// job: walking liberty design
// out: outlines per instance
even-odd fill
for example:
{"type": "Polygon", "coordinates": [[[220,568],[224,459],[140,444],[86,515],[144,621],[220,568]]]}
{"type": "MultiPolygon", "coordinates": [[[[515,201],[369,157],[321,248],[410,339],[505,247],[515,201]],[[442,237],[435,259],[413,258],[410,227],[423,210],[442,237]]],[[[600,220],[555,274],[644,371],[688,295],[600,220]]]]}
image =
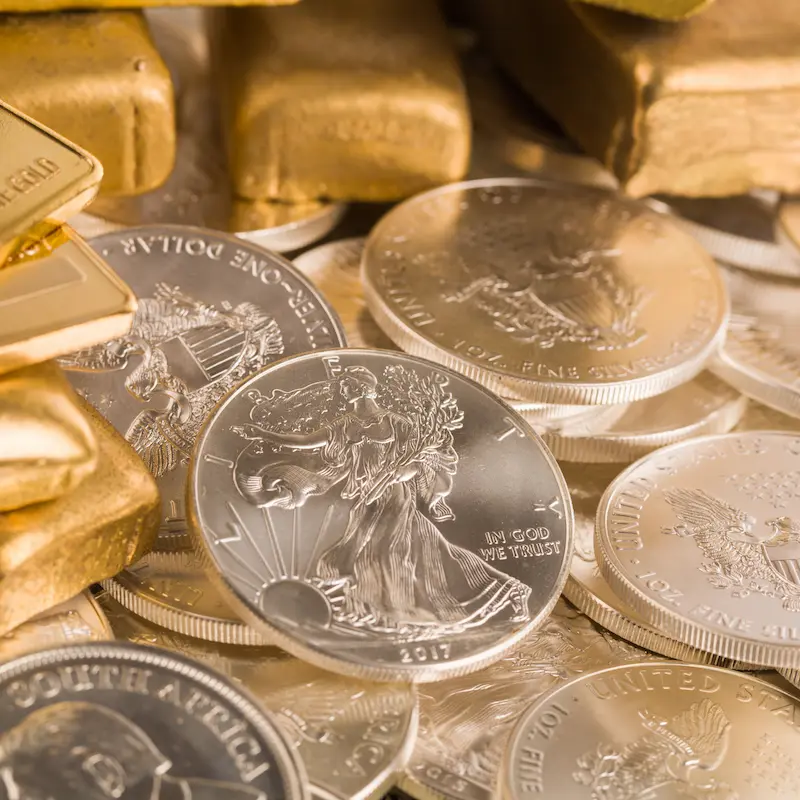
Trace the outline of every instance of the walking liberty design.
{"type": "Polygon", "coordinates": [[[282,334],[275,320],[254,304],[247,302],[232,306],[224,301],[216,306],[192,299],[178,288],[159,283],[152,298],[141,299],[130,332],[121,338],[77,352],[60,360],[61,365],[69,370],[92,372],[114,372],[132,368],[125,378],[124,385],[129,394],[144,404],[156,399],[166,403],[164,410],[144,409],[136,416],[124,434],[156,479],[180,466],[186,466],[201,425],[225,394],[243,379],[280,356],[284,349],[282,334]]]}
{"type": "Polygon", "coordinates": [[[731,724],[721,706],[706,698],[669,719],[643,710],[639,714],[645,733],[639,738],[621,747],[599,744],[595,751],[578,758],[578,771],[573,775],[574,781],[591,788],[591,800],[655,800],[660,797],[684,797],[688,800],[739,800],[739,794],[727,784],[716,779],[713,774],[723,763],[729,744],[731,724]],[[663,796],[658,790],[668,790],[663,796]]]}
{"type": "Polygon", "coordinates": [[[484,562],[477,554],[449,542],[438,527],[456,517],[448,502],[459,460],[452,433],[462,427],[463,414],[447,387],[448,379],[437,372],[424,377],[399,365],[386,366],[380,379],[364,366],[347,366],[334,376],[290,392],[275,390],[268,396],[251,391],[251,423],[231,429],[248,441],[235,460],[233,479],[244,500],[262,509],[269,533],[271,508],[293,512],[295,533],[299,511],[312,498],[325,496],[327,512],[301,580],[327,596],[334,627],[365,635],[389,632],[406,641],[441,637],[477,627],[492,619],[515,627],[529,620],[528,600],[530,588],[484,562]],[[329,529],[334,516],[343,530],[330,544],[329,529]]]}

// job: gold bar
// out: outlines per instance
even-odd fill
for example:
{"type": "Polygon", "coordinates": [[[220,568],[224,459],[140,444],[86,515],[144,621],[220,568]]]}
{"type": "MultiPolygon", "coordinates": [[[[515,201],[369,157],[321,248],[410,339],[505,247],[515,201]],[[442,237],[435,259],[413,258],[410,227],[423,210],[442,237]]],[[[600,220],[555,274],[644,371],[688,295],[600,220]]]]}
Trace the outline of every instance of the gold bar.
{"type": "Polygon", "coordinates": [[[88,417],[99,447],[98,468],[71,493],[54,501],[0,514],[0,635],[38,614],[68,599],[93,583],[112,576],[144,555],[153,543],[160,520],[160,501],[155,482],[130,445],[89,405],[80,400],[81,408],[88,417]]]}
{"type": "Polygon", "coordinates": [[[297,202],[320,199],[378,201],[396,200],[432,186],[461,178],[468,168],[470,124],[464,89],[455,53],[435,0],[304,0],[295,6],[282,8],[228,8],[209,11],[212,63],[223,108],[223,121],[235,194],[245,198],[297,202]]]}
{"type": "Polygon", "coordinates": [[[136,308],[136,300],[131,291],[89,245],[64,225],[49,237],[40,241],[26,252],[24,258],[0,269],[0,374],[76,351],[89,346],[116,338],[129,330],[136,308]]]}
{"type": "Polygon", "coordinates": [[[757,186],[792,191],[800,189],[800,20],[796,0],[771,0],[765,3],[737,0],[714,3],[706,12],[674,26],[564,0],[479,0],[480,23],[497,59],[586,152],[596,157],[617,175],[625,191],[637,197],[659,192],[690,196],[719,196],[742,194],[757,186]]]}
{"type": "Polygon", "coordinates": [[[677,21],[685,19],[701,11],[710,5],[715,0],[581,0],[586,2],[620,11],[641,15],[667,21],[677,21]]]}
{"type": "Polygon", "coordinates": [[[91,427],[77,404],[77,398],[60,369],[52,361],[5,374],[0,380],[0,497],[0,512],[54,499],[71,491],[95,469],[97,461],[97,447],[91,427]]]}
{"type": "Polygon", "coordinates": [[[0,101],[0,264],[33,229],[46,233],[83,209],[95,197],[103,172],[101,164],[92,156],[65,139],[0,101]]]}
{"type": "Polygon", "coordinates": [[[101,190],[104,195],[129,195],[146,191],[159,185],[168,177],[174,161],[175,129],[172,86],[169,73],[152,41],[142,12],[67,12],[43,15],[0,16],[0,96],[4,101],[92,153],[104,166],[105,174],[101,190]]]}

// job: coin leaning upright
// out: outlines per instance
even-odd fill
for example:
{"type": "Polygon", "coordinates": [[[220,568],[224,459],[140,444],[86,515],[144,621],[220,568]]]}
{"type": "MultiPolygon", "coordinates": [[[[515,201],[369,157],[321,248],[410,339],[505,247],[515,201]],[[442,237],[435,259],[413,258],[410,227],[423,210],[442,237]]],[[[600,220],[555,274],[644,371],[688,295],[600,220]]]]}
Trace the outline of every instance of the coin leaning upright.
{"type": "Polygon", "coordinates": [[[199,437],[188,487],[191,521],[227,592],[246,621],[267,631],[274,642],[294,654],[330,670],[381,680],[431,681],[475,670],[495,660],[544,620],[564,584],[572,543],[573,516],[567,488],[555,461],[529,426],[488,391],[457,374],[424,360],[386,351],[344,350],[307,354],[283,360],[246,381],[224,400],[199,437]]]}
{"type": "Polygon", "coordinates": [[[661,393],[695,376],[723,337],[728,301],[719,270],[711,257],[669,218],[638,203],[595,188],[517,179],[488,179],[448,185],[414,197],[391,210],[370,233],[364,254],[363,273],[367,303],[375,319],[403,350],[435,360],[472,377],[499,394],[555,404],[607,404],[627,402],[661,393]]]}
{"type": "Polygon", "coordinates": [[[168,225],[127,229],[98,237],[89,242],[133,288],[140,301],[131,332],[110,342],[72,354],[60,361],[75,389],[94,405],[130,442],[158,482],[163,499],[163,519],[156,549],[171,549],[188,544],[184,502],[188,459],[201,424],[234,385],[278,358],[300,352],[341,346],[346,341],[337,316],[313,285],[284,258],[236,238],[208,230],[186,226],[168,225]]]}
{"type": "Polygon", "coordinates": [[[800,700],[765,681],[724,669],[671,662],[619,666],[582,676],[539,699],[517,724],[506,752],[497,797],[506,800],[561,799],[582,800],[652,798],[700,800],[793,800],[800,792],[797,764],[797,718],[800,713],[800,700]]]}
{"type": "Polygon", "coordinates": [[[0,666],[0,773],[9,797],[57,797],[64,800],[134,796],[162,800],[173,797],[216,800],[308,800],[306,772],[282,732],[249,695],[221,676],[198,663],[160,649],[119,643],[96,643],[54,649],[27,655],[0,666]]]}
{"type": "Polygon", "coordinates": [[[689,645],[721,656],[763,666],[796,667],[800,665],[800,434],[755,431],[706,437],[666,447],[642,459],[620,474],[604,493],[597,512],[595,550],[600,569],[614,592],[659,630],[689,645]]]}

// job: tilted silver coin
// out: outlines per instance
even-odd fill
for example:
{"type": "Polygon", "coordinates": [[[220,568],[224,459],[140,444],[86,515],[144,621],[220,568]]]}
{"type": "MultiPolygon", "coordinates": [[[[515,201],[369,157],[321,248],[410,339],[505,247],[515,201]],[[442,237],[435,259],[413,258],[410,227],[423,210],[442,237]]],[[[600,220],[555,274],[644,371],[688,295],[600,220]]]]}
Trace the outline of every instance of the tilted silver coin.
{"type": "Polygon", "coordinates": [[[579,677],[541,698],[517,724],[504,758],[500,796],[509,800],[540,798],[587,800],[792,800],[800,795],[800,758],[797,745],[797,722],[800,715],[800,699],[754,677],[713,667],[668,662],[618,666],[579,677]]]}
{"type": "Polygon", "coordinates": [[[475,670],[497,659],[543,621],[562,589],[572,545],[572,511],[564,479],[548,451],[526,423],[486,390],[459,375],[424,360],[384,351],[345,350],[306,354],[279,362],[246,381],[224,400],[199,437],[190,479],[191,520],[224,586],[246,620],[266,630],[277,644],[298,656],[331,670],[381,680],[430,681],[475,670]]]}
{"type": "Polygon", "coordinates": [[[391,210],[369,234],[362,269],[368,306],[377,322],[404,351],[434,359],[479,381],[498,394],[557,404],[609,404],[627,402],[661,393],[695,376],[723,339],[728,299],[717,266],[704,250],[670,218],[639,203],[596,188],[521,179],[497,179],[451,184],[414,197],[391,210]]]}
{"type": "Polygon", "coordinates": [[[551,452],[560,460],[575,461],[586,463],[621,463],[630,462],[660,447],[701,435],[727,432],[735,426],[745,412],[748,400],[741,393],[705,370],[690,381],[657,396],[628,404],[617,417],[607,422],[600,417],[598,426],[589,423],[584,430],[574,429],[569,425],[553,431],[544,430],[540,431],[551,452]]]}
{"type": "Polygon", "coordinates": [[[737,432],[748,431],[785,431],[794,432],[800,435],[800,419],[787,415],[751,400],[744,415],[735,428],[737,432]]]}
{"type": "Polygon", "coordinates": [[[420,687],[420,727],[415,748],[400,786],[416,799],[445,798],[449,800],[489,800],[498,775],[504,749],[515,722],[539,696],[575,676],[613,664],[641,661],[649,657],[647,653],[623,642],[595,625],[561,599],[544,625],[498,662],[477,673],[420,687]]]}
{"type": "Polygon", "coordinates": [[[163,520],[156,549],[168,549],[189,544],[184,504],[188,459],[201,424],[230,389],[250,375],[279,358],[299,352],[341,346],[346,341],[337,316],[314,286],[284,258],[230,236],[198,228],[166,225],[128,229],[98,237],[90,242],[137,294],[140,303],[131,330],[125,337],[72,354],[60,360],[73,386],[124,435],[156,478],[163,498],[163,520]]]}
{"type": "Polygon", "coordinates": [[[207,40],[202,13],[196,8],[148,8],[145,12],[153,38],[170,71],[175,89],[177,144],[175,165],[166,182],[155,190],[132,197],[98,197],[87,211],[70,221],[83,236],[95,236],[128,227],[150,224],[179,224],[199,226],[230,233],[276,252],[286,252],[306,246],[328,234],[342,218],[347,206],[340,203],[308,202],[295,204],[264,201],[249,201],[233,196],[220,127],[216,92],[211,79],[207,40]]]}
{"type": "Polygon", "coordinates": [[[689,645],[724,657],[774,667],[800,667],[800,435],[790,433],[756,431],[712,436],[673,445],[651,454],[625,470],[607,489],[598,508],[595,548],[602,571],[612,590],[659,630],[689,645]]]}
{"type": "Polygon", "coordinates": [[[225,600],[217,586],[206,573],[207,565],[203,561],[201,553],[190,549],[173,552],[152,552],[132,566],[102,582],[103,587],[112,598],[137,615],[171,631],[207,641],[246,646],[264,645],[269,643],[260,632],[245,624],[225,600]]]}
{"type": "Polygon", "coordinates": [[[568,578],[563,591],[564,596],[592,620],[623,639],[662,656],[679,660],[737,669],[756,670],[757,666],[724,658],[688,645],[667,635],[649,623],[627,603],[615,594],[603,576],[597,563],[594,546],[595,520],[602,495],[620,471],[620,465],[561,463],[562,469],[570,489],[575,516],[575,549],[568,578]]]}
{"type": "Polygon", "coordinates": [[[0,666],[0,784],[9,798],[56,798],[63,800],[136,797],[151,800],[255,800],[308,798],[306,774],[294,751],[275,722],[249,696],[226,679],[197,662],[160,649],[119,643],[95,643],[58,648],[24,656],[0,666]]]}
{"type": "Polygon", "coordinates": [[[417,694],[410,684],[369,683],[335,675],[291,657],[276,648],[236,646],[205,642],[165,630],[134,616],[119,604],[105,596],[103,603],[116,635],[127,641],[161,647],[202,662],[244,686],[270,711],[306,767],[312,796],[321,800],[364,800],[380,796],[394,781],[408,759],[417,728],[417,694]]]}
{"type": "MultiPolygon", "coordinates": [[[[361,280],[361,261],[366,240],[362,238],[352,238],[324,244],[305,252],[292,260],[295,266],[311,279],[331,304],[341,320],[349,346],[391,350],[398,349],[376,323],[366,306],[363,284],[361,280]]],[[[596,411],[583,406],[544,404],[521,399],[504,398],[507,403],[530,422],[590,415],[596,411]]]]}

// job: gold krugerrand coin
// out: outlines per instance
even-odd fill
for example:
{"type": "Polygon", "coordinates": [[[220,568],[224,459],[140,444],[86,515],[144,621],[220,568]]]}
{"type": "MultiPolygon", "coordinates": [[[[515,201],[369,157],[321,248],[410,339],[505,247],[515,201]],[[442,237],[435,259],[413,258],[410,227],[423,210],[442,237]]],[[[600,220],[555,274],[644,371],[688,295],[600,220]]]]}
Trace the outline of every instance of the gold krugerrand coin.
{"type": "Polygon", "coordinates": [[[401,772],[409,757],[417,729],[417,696],[409,684],[377,684],[339,677],[289,656],[277,648],[225,644],[200,640],[163,629],[136,616],[106,594],[100,599],[117,637],[138,644],[160,647],[203,663],[248,689],[274,717],[276,722],[305,765],[312,796],[318,800],[370,800],[380,798],[401,772]]]}
{"type": "Polygon", "coordinates": [[[489,179],[448,185],[412,198],[392,209],[369,234],[363,258],[363,281],[368,307],[383,330],[406,352],[431,359],[466,374],[501,396],[515,396],[542,403],[595,405],[629,402],[662,393],[696,376],[724,336],[728,300],[718,267],[703,249],[671,219],[641,204],[598,188],[520,179],[489,179]]]}
{"type": "Polygon", "coordinates": [[[136,564],[103,582],[103,587],[113,599],[137,615],[166,629],[198,639],[235,645],[265,645],[270,642],[260,633],[246,625],[230,608],[206,573],[208,566],[200,555],[190,550],[154,552],[147,555],[136,564]]]}

